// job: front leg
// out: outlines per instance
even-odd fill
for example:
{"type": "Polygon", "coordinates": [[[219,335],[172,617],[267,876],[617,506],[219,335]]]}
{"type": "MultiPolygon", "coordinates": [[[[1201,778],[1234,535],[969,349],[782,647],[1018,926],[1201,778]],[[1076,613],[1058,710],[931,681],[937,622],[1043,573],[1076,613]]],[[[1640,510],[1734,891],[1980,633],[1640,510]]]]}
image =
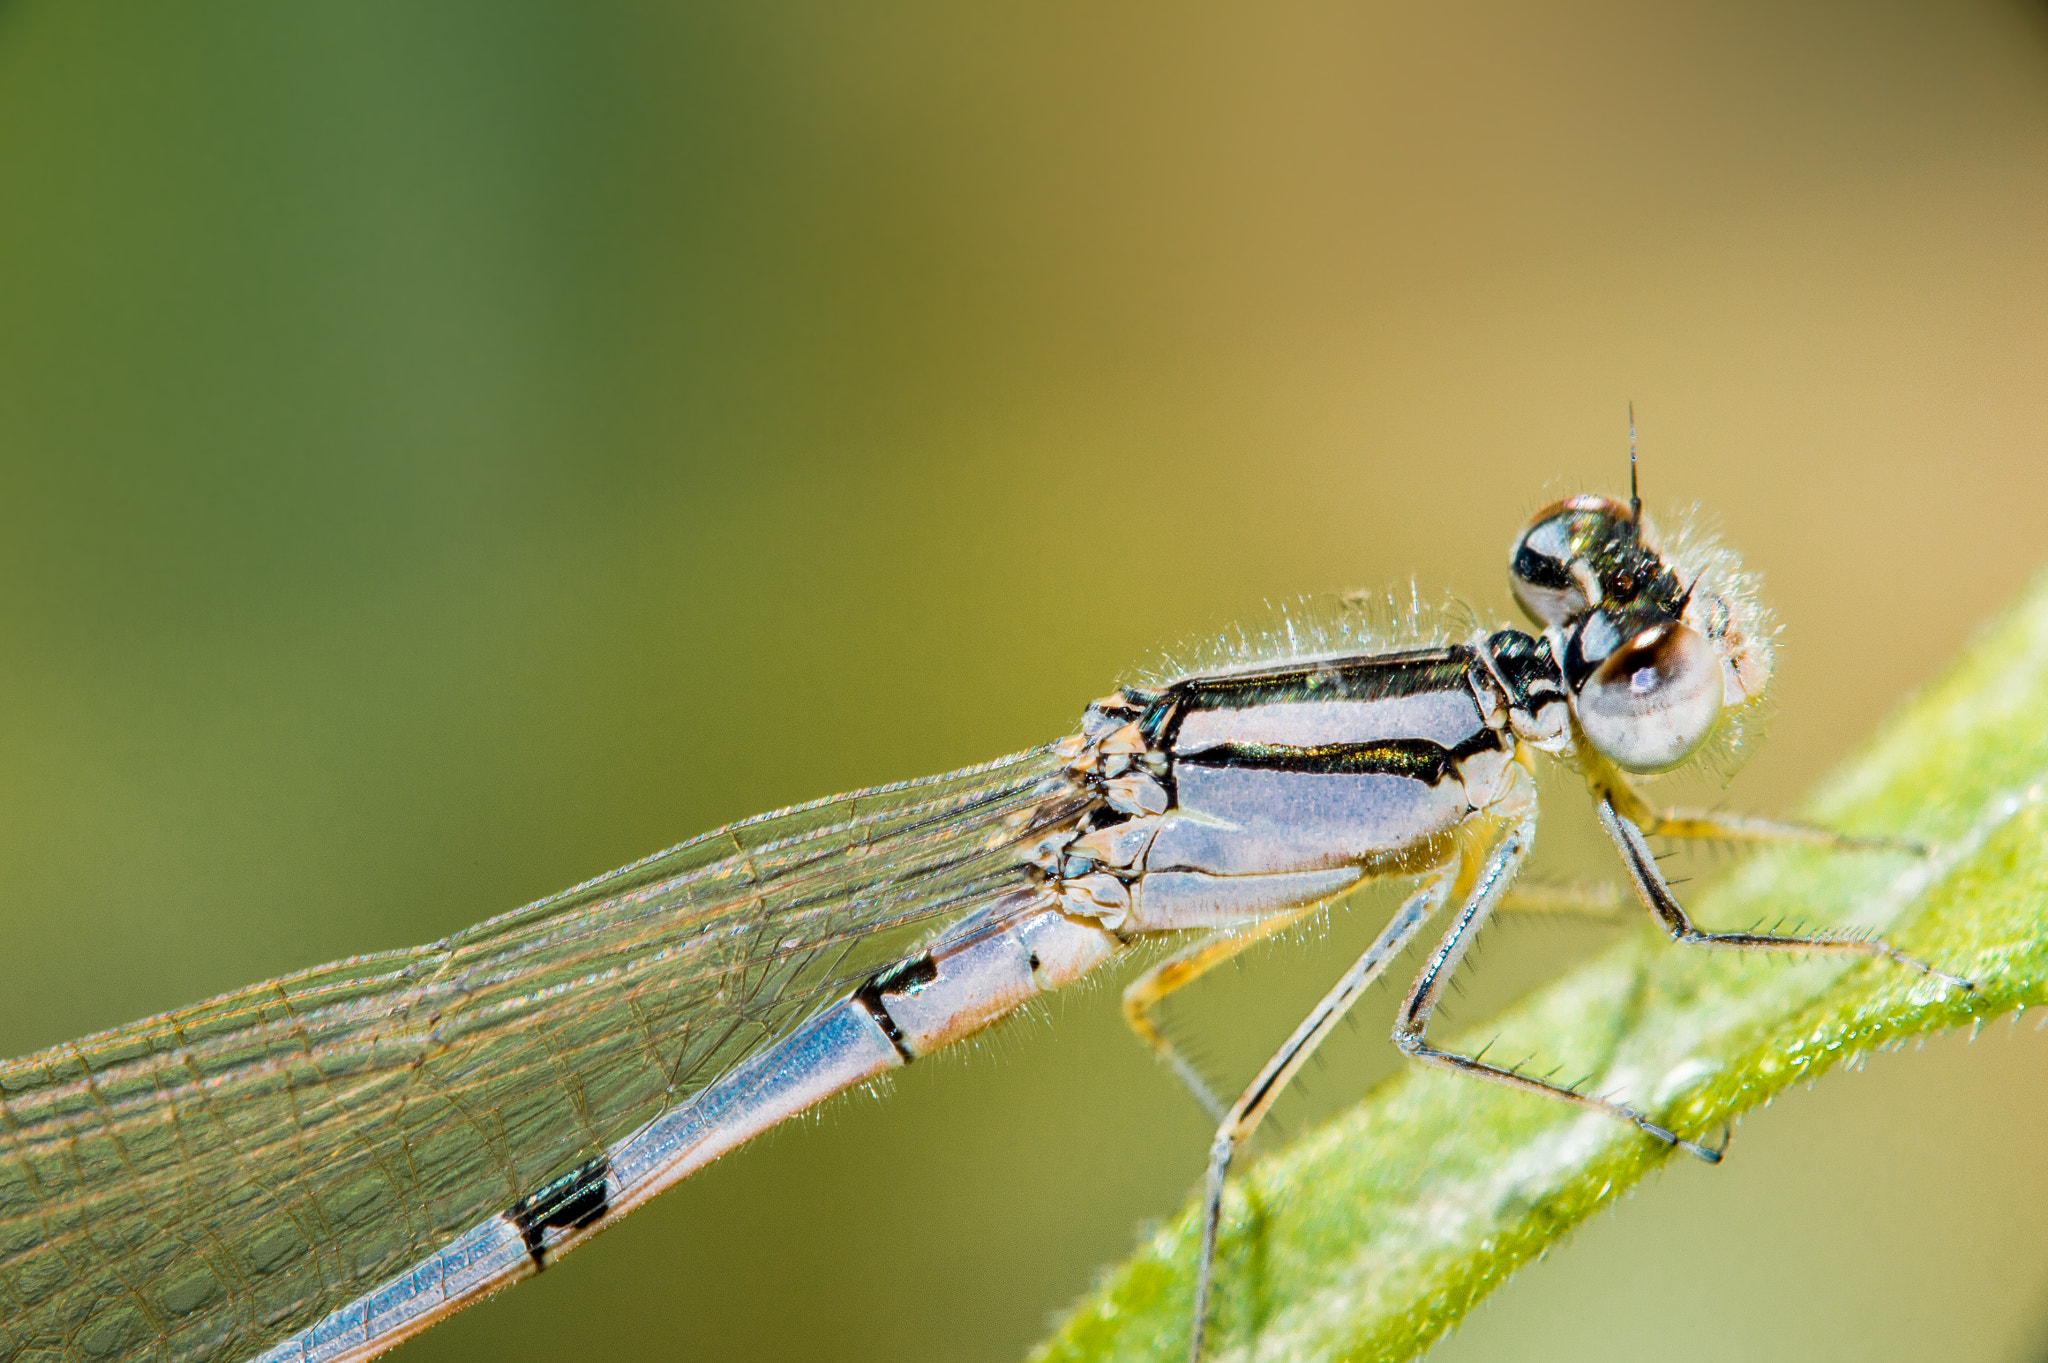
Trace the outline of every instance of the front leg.
{"type": "Polygon", "coordinates": [[[1654,807],[1620,771],[1588,754],[1588,778],[1597,800],[1604,800],[1646,835],[1748,845],[1789,844],[1821,847],[1833,850],[1890,850],[1925,855],[1926,846],[1910,840],[1850,835],[1816,825],[1704,810],[1654,807]]]}
{"type": "Polygon", "coordinates": [[[1597,807],[1600,822],[1618,848],[1638,894],[1673,940],[1682,944],[1726,948],[1861,955],[1891,961],[1967,991],[1975,991],[1976,985],[1899,951],[1878,937],[1863,935],[1804,935],[1752,932],[1706,932],[1698,928],[1675,897],[1647,843],[1644,830],[1618,810],[1612,799],[1602,798],[1597,807]]]}

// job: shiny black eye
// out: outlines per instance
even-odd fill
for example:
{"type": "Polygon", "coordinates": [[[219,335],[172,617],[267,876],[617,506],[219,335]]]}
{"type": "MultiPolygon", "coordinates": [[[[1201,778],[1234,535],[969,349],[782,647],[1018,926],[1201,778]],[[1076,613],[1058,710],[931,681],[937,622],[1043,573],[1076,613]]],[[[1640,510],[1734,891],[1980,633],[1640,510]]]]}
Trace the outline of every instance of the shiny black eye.
{"type": "Polygon", "coordinates": [[[1635,544],[1636,531],[1626,506],[1598,496],[1576,496],[1551,505],[1536,515],[1516,541],[1510,556],[1510,580],[1518,602],[1531,619],[1544,626],[1563,623],[1591,607],[1581,577],[1597,570],[1588,564],[1610,562],[1613,546],[1635,544]]]}
{"type": "Polygon", "coordinates": [[[1645,773],[1669,770],[1691,757],[1712,733],[1724,705],[1720,660],[1704,637],[1683,624],[1669,623],[1648,628],[1610,653],[1580,684],[1573,697],[1573,710],[1585,735],[1598,752],[1627,771],[1645,773]]]}

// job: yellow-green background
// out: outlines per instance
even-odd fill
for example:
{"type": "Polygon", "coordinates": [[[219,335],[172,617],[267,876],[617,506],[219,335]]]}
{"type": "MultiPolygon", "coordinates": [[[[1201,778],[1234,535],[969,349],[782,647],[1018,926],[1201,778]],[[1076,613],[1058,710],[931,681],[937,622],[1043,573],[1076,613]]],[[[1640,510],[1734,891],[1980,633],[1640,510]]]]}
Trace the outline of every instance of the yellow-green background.
{"type": "MultiPolygon", "coordinates": [[[[1949,656],[2048,552],[2048,11],[2021,3],[1234,5],[127,3],[17,0],[0,10],[0,1053],[17,1053],[322,959],[428,939],[734,817],[842,789],[967,764],[1056,735],[1133,660],[1281,595],[1419,580],[1500,612],[1503,547],[1537,501],[1581,480],[1619,487],[1633,398],[1652,511],[1703,501],[1767,579],[1786,626],[1773,735],[1724,798],[1780,811],[1949,656]]],[[[551,1273],[409,1344],[402,1357],[1006,1359],[1197,1179],[1204,1123],[1118,1027],[1112,990],[1094,989],[899,1082],[887,1103],[851,1099],[710,1170],[551,1273]]],[[[1482,1308],[1432,1359],[2039,1358],[2048,1350],[2048,1041],[2031,1024],[1872,1063],[1746,1122],[1723,1169],[1674,1168],[1482,1308]]],[[[1348,920],[1206,989],[1183,1014],[1225,1073],[1247,1072],[1370,924],[1348,920]]],[[[1459,1018],[1469,1023],[1606,940],[1601,929],[1512,926],[1493,938],[1459,1018]]],[[[1279,1116],[1294,1131],[1390,1071],[1381,1003],[1279,1116]]],[[[1580,798],[1553,786],[1544,834],[1553,873],[1608,874],[1580,798]]]]}

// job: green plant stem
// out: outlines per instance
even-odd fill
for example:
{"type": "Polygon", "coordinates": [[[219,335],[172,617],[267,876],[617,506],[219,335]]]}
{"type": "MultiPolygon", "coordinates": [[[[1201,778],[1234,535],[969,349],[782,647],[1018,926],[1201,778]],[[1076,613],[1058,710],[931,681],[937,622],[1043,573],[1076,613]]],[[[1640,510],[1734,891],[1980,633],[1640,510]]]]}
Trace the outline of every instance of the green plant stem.
{"type": "MultiPolygon", "coordinates": [[[[1876,930],[1905,951],[1978,984],[1968,993],[1893,964],[1684,950],[1645,930],[1460,1042],[1591,1078],[1591,1090],[1624,1098],[1683,1134],[1709,1139],[1740,1114],[1862,1052],[2048,1001],[2048,577],[2044,577],[1947,674],[1890,721],[1867,748],[1825,783],[1805,813],[1843,831],[1919,841],[1930,854],[1770,849],[1687,897],[1697,920],[1709,928],[1799,923],[1876,930]]],[[[1213,1360],[1405,1360],[1421,1352],[1492,1288],[1674,1153],[1612,1120],[1442,1072],[1413,1068],[1311,1136],[1233,1179],[1226,1199],[1209,1352],[1213,1360]]],[[[1199,1230],[1193,1206],[1108,1275],[1033,1356],[1037,1363],[1184,1358],[1199,1230]]]]}

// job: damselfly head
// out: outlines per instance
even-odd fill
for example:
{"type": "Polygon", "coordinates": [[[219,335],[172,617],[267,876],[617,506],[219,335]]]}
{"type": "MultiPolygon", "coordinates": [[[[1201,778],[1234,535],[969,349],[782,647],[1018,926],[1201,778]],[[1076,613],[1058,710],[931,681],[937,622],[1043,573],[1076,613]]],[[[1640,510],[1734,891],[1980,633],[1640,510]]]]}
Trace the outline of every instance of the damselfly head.
{"type": "Polygon", "coordinates": [[[1706,743],[1722,716],[1724,691],[1720,660],[1701,633],[1678,621],[1664,621],[1625,635],[1616,631],[1606,611],[1594,611],[1566,636],[1565,673],[1572,710],[1582,732],[1598,752],[1625,770],[1640,773],[1661,772],[1683,764],[1706,743]]]}
{"type": "Polygon", "coordinates": [[[1671,555],[1661,551],[1632,505],[1597,496],[1575,496],[1539,511],[1513,546],[1510,575],[1518,602],[1554,641],[1578,729],[1596,751],[1625,770],[1642,773],[1670,770],[1691,758],[1712,737],[1725,711],[1759,696],[1770,671],[1768,631],[1733,554],[1701,541],[1671,555]]]}

